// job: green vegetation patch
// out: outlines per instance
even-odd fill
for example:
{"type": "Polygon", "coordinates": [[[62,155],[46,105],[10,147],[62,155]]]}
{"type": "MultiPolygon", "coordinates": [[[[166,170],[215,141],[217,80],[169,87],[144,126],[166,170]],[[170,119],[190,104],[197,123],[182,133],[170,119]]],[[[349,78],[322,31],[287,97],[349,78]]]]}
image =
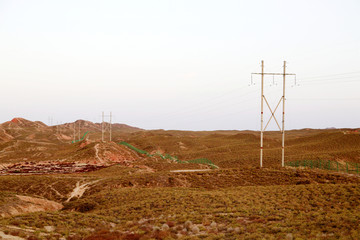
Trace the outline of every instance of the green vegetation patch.
{"type": "Polygon", "coordinates": [[[210,160],[205,158],[201,158],[183,161],[178,159],[176,156],[172,156],[169,154],[164,154],[164,155],[159,153],[153,154],[149,154],[147,151],[139,149],[126,142],[123,141],[118,144],[120,144],[126,146],[135,151],[141,154],[144,154],[149,157],[153,157],[158,156],[163,159],[168,159],[175,162],[180,163],[187,163],[204,164],[208,165],[212,168],[219,168],[210,160]]]}

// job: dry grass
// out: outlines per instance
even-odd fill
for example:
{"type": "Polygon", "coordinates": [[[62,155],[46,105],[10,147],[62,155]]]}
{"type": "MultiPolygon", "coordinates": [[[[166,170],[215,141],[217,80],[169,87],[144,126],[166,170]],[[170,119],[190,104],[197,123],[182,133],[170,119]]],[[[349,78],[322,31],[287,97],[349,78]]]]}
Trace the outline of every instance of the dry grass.
{"type": "Polygon", "coordinates": [[[236,237],[257,239],[263,237],[267,238],[284,239],[289,233],[295,238],[337,239],[342,237],[357,238],[360,234],[359,230],[360,212],[358,207],[360,203],[360,188],[358,184],[337,185],[327,184],[317,185],[312,184],[308,185],[260,186],[241,187],[211,190],[184,188],[121,188],[104,190],[88,196],[82,199],[71,202],[66,206],[66,210],[56,213],[34,213],[0,220],[3,225],[29,226],[33,228],[40,229],[48,225],[55,226],[57,232],[61,235],[68,236],[72,233],[79,237],[84,237],[98,234],[103,229],[114,231],[123,236],[132,232],[140,235],[147,239],[153,236],[165,224],[172,226],[165,230],[167,236],[176,237],[177,234],[182,232],[183,236],[194,237],[194,233],[189,230],[184,233],[182,229],[186,228],[187,222],[191,221],[192,226],[197,226],[204,237],[232,238],[236,237]],[[84,213],[68,211],[72,209],[78,210],[90,203],[96,203],[93,207],[84,213]],[[91,229],[86,232],[82,229],[91,229]]]}
{"type": "MultiPolygon", "coordinates": [[[[258,169],[259,145],[259,133],[251,131],[224,131],[202,132],[178,131],[143,131],[118,125],[113,135],[116,142],[125,141],[152,154],[158,152],[170,154],[182,160],[205,158],[212,160],[221,169],[204,172],[176,173],[169,170],[207,168],[200,164],[180,164],[158,158],[138,155],[129,150],[129,154],[137,157],[136,161],[125,164],[119,164],[93,172],[66,175],[0,176],[0,207],[11,200],[15,194],[38,196],[64,203],[65,207],[62,211],[33,213],[14,217],[0,218],[0,230],[24,236],[30,239],[59,239],[64,236],[68,239],[167,239],[175,238],[186,239],[338,239],[360,239],[360,233],[360,178],[354,175],[315,169],[280,168],[281,135],[277,132],[267,132],[265,136],[264,165],[268,168],[258,169]],[[65,201],[78,182],[94,182],[81,198],[65,201]],[[45,226],[52,226],[56,229],[50,233],[45,230],[45,226]]],[[[81,143],[71,144],[55,137],[56,128],[40,127],[26,121],[27,127],[7,129],[7,133],[13,135],[15,139],[0,143],[0,162],[36,161],[65,159],[72,161],[94,158],[95,146],[100,138],[99,126],[88,122],[80,123],[92,129],[88,146],[81,143]]],[[[340,130],[318,130],[304,129],[287,132],[286,161],[318,159],[345,162],[360,162],[360,135],[344,133],[340,130]]],[[[128,150],[117,148],[116,143],[105,143],[101,146],[102,156],[128,150]]],[[[62,133],[71,137],[72,132],[71,125],[64,125],[62,133]]]]}
{"type": "MultiPolygon", "coordinates": [[[[126,140],[130,143],[149,152],[161,150],[172,155],[176,155],[181,159],[207,158],[213,161],[217,165],[223,168],[231,167],[258,166],[259,150],[259,139],[258,132],[238,132],[234,131],[226,132],[222,131],[210,132],[190,132],[168,131],[150,131],[148,132],[139,132],[129,135],[126,140]]],[[[346,135],[340,130],[295,130],[287,132],[286,149],[286,161],[291,161],[308,159],[339,160],[339,159],[352,162],[360,162],[360,135],[346,135]]],[[[265,135],[264,148],[264,165],[268,167],[279,166],[281,155],[281,135],[276,132],[267,132],[265,135]]]]}

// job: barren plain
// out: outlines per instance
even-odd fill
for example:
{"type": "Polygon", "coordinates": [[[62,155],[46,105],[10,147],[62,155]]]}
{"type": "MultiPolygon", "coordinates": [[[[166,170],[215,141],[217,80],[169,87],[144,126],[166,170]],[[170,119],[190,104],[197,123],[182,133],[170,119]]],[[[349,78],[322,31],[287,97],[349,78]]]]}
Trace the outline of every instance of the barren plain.
{"type": "Polygon", "coordinates": [[[0,239],[208,239],[360,239],[360,177],[358,167],[360,163],[360,135],[357,129],[306,129],[287,131],[286,137],[285,163],[300,161],[329,161],[337,163],[338,169],[320,169],[314,166],[281,167],[281,137],[279,132],[265,132],[264,167],[259,169],[259,131],[183,131],[145,130],[123,124],[112,124],[112,141],[109,141],[109,134],[105,133],[105,141],[101,141],[101,125],[82,120],[57,126],[50,126],[20,118],[15,118],[0,125],[0,239]]]}

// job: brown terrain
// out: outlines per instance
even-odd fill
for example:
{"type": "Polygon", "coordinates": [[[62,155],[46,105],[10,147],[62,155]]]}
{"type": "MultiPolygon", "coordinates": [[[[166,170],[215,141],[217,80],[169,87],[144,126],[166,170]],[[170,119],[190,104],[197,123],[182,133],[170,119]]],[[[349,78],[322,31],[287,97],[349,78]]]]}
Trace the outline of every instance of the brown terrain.
{"type": "MultiPolygon", "coordinates": [[[[114,164],[119,164],[128,165],[141,157],[124,146],[113,143],[104,143],[98,140],[101,129],[100,124],[95,124],[88,121],[79,120],[74,123],[67,123],[60,126],[48,126],[40,122],[33,122],[20,118],[15,118],[0,125],[0,129],[1,133],[0,138],[0,174],[33,174],[56,173],[68,173],[92,171],[107,166],[114,164]],[[88,131],[90,132],[83,141],[72,144],[73,136],[73,126],[82,128],[82,134],[88,131]]],[[[140,129],[122,124],[114,124],[112,127],[114,132],[119,132],[121,134],[129,133],[140,130],[140,129]]]]}
{"type": "Polygon", "coordinates": [[[4,200],[6,200],[6,204],[2,205],[0,213],[1,217],[11,216],[16,215],[27,213],[42,211],[54,211],[59,210],[63,208],[63,205],[59,203],[40,198],[25,196],[19,195],[15,195],[13,196],[9,196],[9,197],[4,200]]]}
{"type": "MultiPolygon", "coordinates": [[[[25,171],[29,171],[30,166],[37,165],[41,168],[47,168],[53,164],[51,171],[58,172],[60,168],[70,168],[74,167],[80,169],[88,165],[97,166],[108,166],[114,164],[128,165],[139,159],[147,157],[137,153],[125,146],[117,144],[122,141],[126,141],[136,147],[152,154],[159,153],[163,154],[167,153],[185,160],[200,158],[208,158],[222,168],[248,166],[257,166],[259,146],[259,133],[254,131],[217,131],[201,132],[156,130],[148,131],[122,124],[113,124],[113,142],[101,142],[101,128],[100,124],[87,121],[79,120],[74,123],[68,123],[57,126],[48,126],[41,122],[34,122],[20,118],[15,118],[0,125],[0,168],[3,173],[13,166],[15,172],[23,165],[25,171]],[[76,141],[88,132],[84,140],[72,144],[74,133],[73,128],[75,124],[76,130],[76,141]]],[[[360,162],[360,146],[359,142],[360,136],[358,129],[329,129],[323,130],[309,129],[287,131],[286,136],[286,161],[290,161],[306,159],[316,159],[333,160],[347,162],[360,162]]],[[[281,151],[281,136],[279,132],[266,132],[264,143],[264,166],[279,166],[278,158],[281,151]]],[[[106,132],[105,141],[110,137],[106,132]]]]}
{"type": "MultiPolygon", "coordinates": [[[[122,124],[112,124],[112,141],[107,141],[109,134],[105,133],[105,142],[101,141],[101,124],[81,120],[56,126],[49,126],[40,122],[34,122],[21,118],[15,118],[0,125],[0,238],[11,239],[169,239],[176,238],[235,239],[288,238],[337,239],[343,237],[355,240],[359,233],[360,212],[358,208],[360,196],[360,178],[356,168],[352,172],[302,167],[280,167],[281,149],[281,135],[277,132],[265,132],[264,168],[259,168],[259,133],[255,131],[183,131],[145,130],[122,124]],[[204,158],[213,162],[218,168],[214,169],[211,165],[190,161],[204,158]],[[323,225],[323,221],[334,224],[330,230],[323,225]],[[138,151],[119,143],[124,141],[135,147],[138,151]],[[74,125],[77,129],[74,143],[74,125]]],[[[297,161],[331,161],[343,169],[360,164],[360,135],[358,129],[301,129],[286,132],[286,163],[297,161]]]]}

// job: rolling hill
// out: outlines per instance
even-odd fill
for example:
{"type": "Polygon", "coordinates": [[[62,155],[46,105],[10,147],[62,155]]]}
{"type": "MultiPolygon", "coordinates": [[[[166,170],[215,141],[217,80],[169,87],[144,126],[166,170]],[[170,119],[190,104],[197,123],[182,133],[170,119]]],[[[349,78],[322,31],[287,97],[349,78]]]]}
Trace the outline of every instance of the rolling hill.
{"type": "MultiPolygon", "coordinates": [[[[281,148],[281,135],[277,132],[265,132],[264,168],[259,168],[259,131],[181,131],[145,130],[122,124],[112,124],[113,142],[101,141],[101,124],[81,120],[56,126],[50,126],[20,118],[16,118],[0,125],[0,236],[13,239],[66,239],[70,240],[119,239],[313,239],[359,239],[360,205],[360,176],[354,172],[338,172],[315,168],[293,167],[280,167],[281,148]],[[198,163],[185,163],[185,160],[207,158],[217,165],[219,169],[212,169],[209,165],[198,163]],[[74,130],[80,129],[80,138],[87,132],[83,140],[72,143],[74,130]],[[175,155],[180,161],[173,161],[175,155]]],[[[360,136],[355,129],[302,129],[288,131],[286,135],[286,162],[301,160],[316,160],[360,163],[360,136]]],[[[79,134],[76,130],[75,138],[79,140],[79,134]]],[[[105,140],[110,136],[106,133],[105,140]]]]}

